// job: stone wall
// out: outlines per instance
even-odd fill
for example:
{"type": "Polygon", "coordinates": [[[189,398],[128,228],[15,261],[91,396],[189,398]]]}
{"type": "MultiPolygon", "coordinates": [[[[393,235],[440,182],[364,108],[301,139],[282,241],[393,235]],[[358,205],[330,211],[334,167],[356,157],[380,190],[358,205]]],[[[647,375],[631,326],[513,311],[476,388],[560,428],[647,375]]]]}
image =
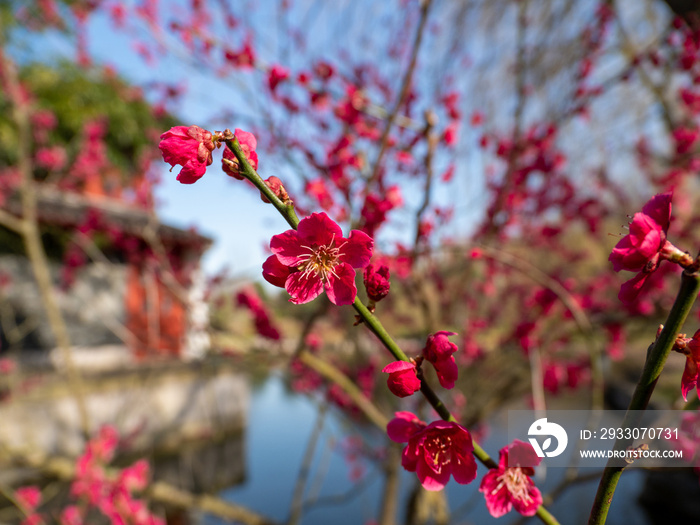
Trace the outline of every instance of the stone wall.
{"type": "MultiPolygon", "coordinates": [[[[56,288],[58,301],[66,322],[71,343],[78,346],[91,346],[110,345],[123,343],[116,334],[125,321],[124,298],[126,283],[126,265],[96,263],[87,265],[76,272],[75,281],[69,289],[56,288]]],[[[31,268],[26,258],[13,255],[0,256],[0,272],[8,277],[9,282],[0,289],[0,333],[3,345],[28,350],[47,350],[55,346],[52,334],[31,268]],[[20,344],[14,345],[13,326],[18,326],[18,332],[26,332],[20,344]]],[[[52,262],[50,269],[54,282],[59,284],[60,266],[52,262]]]]}

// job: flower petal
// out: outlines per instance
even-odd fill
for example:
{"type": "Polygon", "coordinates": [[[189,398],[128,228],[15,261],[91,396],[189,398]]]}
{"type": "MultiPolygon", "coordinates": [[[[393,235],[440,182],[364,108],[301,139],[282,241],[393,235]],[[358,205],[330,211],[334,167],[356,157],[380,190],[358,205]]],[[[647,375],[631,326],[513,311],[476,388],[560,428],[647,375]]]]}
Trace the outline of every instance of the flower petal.
{"type": "Polygon", "coordinates": [[[540,464],[542,458],[538,457],[531,444],[515,439],[512,444],[501,449],[501,453],[506,457],[505,467],[534,467],[540,464]]]}
{"type": "Polygon", "coordinates": [[[636,300],[647,278],[651,275],[650,273],[640,272],[634,277],[623,284],[618,295],[619,300],[625,304],[631,304],[636,300]]]}
{"type": "Polygon", "coordinates": [[[355,270],[348,264],[345,263],[334,266],[335,275],[329,275],[328,280],[325,284],[325,289],[329,299],[333,304],[340,305],[349,305],[353,303],[357,295],[357,291],[355,283],[355,270]]]}
{"type": "Polygon", "coordinates": [[[271,255],[263,264],[263,276],[266,281],[275,286],[283,288],[285,287],[285,283],[291,272],[290,268],[281,263],[276,255],[271,255]]]}
{"type": "Polygon", "coordinates": [[[406,471],[411,472],[415,472],[417,468],[417,464],[419,459],[420,453],[419,448],[416,443],[409,441],[409,444],[403,449],[401,462],[402,466],[406,471]]]}
{"type": "Polygon", "coordinates": [[[405,411],[395,412],[395,417],[387,424],[387,432],[388,436],[392,441],[400,443],[407,442],[418,433],[425,429],[426,424],[416,416],[410,412],[405,411]]]}
{"type": "Polygon", "coordinates": [[[470,453],[464,455],[458,454],[453,450],[452,461],[452,475],[457,483],[462,484],[467,484],[472,482],[476,478],[477,472],[477,466],[473,455],[470,453]]]}
{"type": "Polygon", "coordinates": [[[393,373],[410,369],[415,369],[415,365],[408,361],[403,361],[395,361],[385,366],[382,370],[382,372],[387,373],[393,373]]]}
{"type": "Polygon", "coordinates": [[[613,249],[608,260],[612,262],[614,271],[618,272],[622,270],[633,271],[639,271],[643,269],[648,261],[648,257],[640,253],[632,244],[630,235],[625,235],[616,245],[613,249]]]}
{"type": "Polygon", "coordinates": [[[252,133],[236,128],[234,132],[234,135],[238,141],[241,146],[245,145],[249,147],[251,151],[255,150],[257,146],[257,142],[255,137],[252,133]]]}
{"type": "Polygon", "coordinates": [[[291,229],[279,234],[273,236],[270,242],[271,251],[276,255],[281,263],[287,266],[294,267],[300,265],[305,259],[302,257],[310,253],[308,249],[303,247],[298,235],[297,231],[291,229]]]}
{"type": "Polygon", "coordinates": [[[480,486],[479,491],[484,493],[485,500],[488,511],[493,517],[497,518],[502,516],[509,512],[512,508],[511,496],[504,483],[499,489],[500,482],[498,478],[503,472],[499,469],[490,469],[488,473],[483,477],[480,486]]]}
{"type": "Polygon", "coordinates": [[[426,458],[424,453],[418,460],[416,472],[419,480],[425,490],[432,491],[439,491],[443,489],[449,481],[450,475],[449,469],[443,467],[439,472],[432,469],[428,462],[431,458],[426,458]]]}
{"type": "Polygon", "coordinates": [[[648,258],[659,252],[666,239],[666,235],[662,230],[660,225],[655,222],[652,218],[642,213],[636,213],[628,228],[630,232],[628,235],[631,243],[640,254],[648,258]]]}
{"type": "Polygon", "coordinates": [[[454,356],[449,356],[448,358],[439,360],[432,363],[436,371],[439,382],[443,388],[448,389],[454,388],[455,383],[458,378],[458,369],[454,356]]]}
{"type": "Polygon", "coordinates": [[[511,496],[512,503],[515,510],[525,516],[532,516],[536,514],[537,509],[542,503],[542,496],[539,490],[529,478],[527,481],[527,492],[530,499],[518,499],[511,496]]]}
{"type": "Polygon", "coordinates": [[[193,184],[203,176],[206,171],[206,163],[199,162],[195,159],[191,159],[185,163],[181,171],[177,176],[176,180],[183,184],[193,184]]]}
{"type": "Polygon", "coordinates": [[[372,252],[374,243],[373,239],[363,232],[358,230],[352,230],[346,243],[340,247],[341,260],[349,264],[354,268],[363,268],[368,265],[372,256],[372,252]]]}
{"type": "Polygon", "coordinates": [[[395,361],[386,366],[381,372],[388,373],[387,385],[390,391],[395,395],[402,398],[411,395],[420,389],[421,383],[416,374],[416,367],[413,363],[405,361],[395,361]]]}
{"type": "Polygon", "coordinates": [[[672,192],[668,192],[663,194],[658,194],[651,198],[645,205],[642,210],[643,213],[649,216],[660,225],[665,233],[668,231],[672,209],[671,200],[672,202],[672,192]]]}
{"type": "Polygon", "coordinates": [[[301,272],[296,272],[289,275],[285,283],[285,288],[290,295],[290,302],[297,304],[305,304],[316,298],[323,290],[323,284],[318,276],[313,274],[308,274],[301,272]]]}
{"type": "MultiPolygon", "coordinates": [[[[698,363],[693,359],[692,355],[686,356],[686,364],[682,375],[681,384],[681,392],[685,401],[687,401],[687,395],[690,390],[697,387],[697,383],[699,375],[698,363]]],[[[698,396],[700,397],[700,392],[698,392],[698,396]]]]}
{"type": "Polygon", "coordinates": [[[344,240],[340,226],[327,216],[325,212],[313,213],[300,221],[297,230],[300,244],[311,247],[315,245],[318,246],[329,246],[333,240],[337,245],[341,244],[344,240]]]}

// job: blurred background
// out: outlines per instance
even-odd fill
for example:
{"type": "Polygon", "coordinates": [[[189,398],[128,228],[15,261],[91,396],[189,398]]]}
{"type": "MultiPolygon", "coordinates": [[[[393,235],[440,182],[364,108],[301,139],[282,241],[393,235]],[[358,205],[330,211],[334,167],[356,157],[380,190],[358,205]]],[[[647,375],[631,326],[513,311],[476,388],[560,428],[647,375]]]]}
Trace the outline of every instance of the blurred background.
{"type": "MultiPolygon", "coordinates": [[[[632,276],[614,273],[607,258],[634,215],[653,194],[673,191],[673,217],[667,237],[679,248],[697,256],[700,147],[700,10],[690,1],[471,0],[315,1],[309,0],[6,0],[0,3],[0,476],[0,523],[301,523],[491,523],[478,482],[429,494],[400,465],[400,448],[388,441],[383,427],[396,410],[412,410],[428,422],[437,416],[418,396],[399,401],[387,390],[381,369],[392,359],[348,308],[333,307],[323,295],[307,305],[292,305],[286,293],[260,279],[271,236],[289,228],[249,183],[228,177],[220,170],[220,149],[201,181],[183,186],[160,156],[159,136],[171,127],[196,125],[209,130],[241,129],[255,134],[261,177],[279,176],[301,216],[323,210],[347,231],[360,228],[376,239],[372,265],[391,271],[391,293],[376,305],[377,314],[408,355],[418,357],[428,335],[442,329],[457,332],[459,380],[453,391],[437,390],[445,402],[495,459],[506,442],[507,409],[626,409],[646,354],[677,293],[680,269],[667,262],[652,274],[633,305],[618,301],[619,286],[632,276]],[[19,487],[36,487],[40,500],[28,501],[19,487]]],[[[624,473],[607,523],[684,523],[700,516],[698,475],[688,469],[624,473]]],[[[540,468],[535,480],[560,523],[586,523],[600,472],[540,468]]],[[[652,400],[655,408],[686,409],[687,439],[680,444],[697,465],[698,403],[694,392],[686,405],[679,392],[684,356],[673,353],[652,400]]],[[[698,328],[698,307],[689,316],[688,336],[698,328]]],[[[501,522],[536,521],[511,512],[501,522]]],[[[361,274],[357,277],[359,295],[366,300],[361,274]]]]}

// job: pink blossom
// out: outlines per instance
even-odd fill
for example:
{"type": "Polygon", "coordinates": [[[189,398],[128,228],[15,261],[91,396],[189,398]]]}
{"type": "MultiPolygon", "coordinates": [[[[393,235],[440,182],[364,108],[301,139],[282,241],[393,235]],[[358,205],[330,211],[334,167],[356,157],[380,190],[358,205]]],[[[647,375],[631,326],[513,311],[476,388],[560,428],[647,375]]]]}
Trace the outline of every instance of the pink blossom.
{"type": "Polygon", "coordinates": [[[297,230],[290,230],[272,237],[270,245],[273,255],[263,264],[263,277],[273,285],[283,286],[291,296],[290,301],[299,304],[310,302],[325,290],[330,301],[337,305],[351,305],[357,294],[354,268],[363,268],[368,265],[372,254],[373,240],[362,231],[352,230],[348,238],[344,238],[340,227],[323,212],[312,214],[300,221],[297,230]]]}
{"type": "Polygon", "coordinates": [[[83,518],[80,510],[78,506],[74,505],[71,505],[64,508],[61,514],[60,521],[60,525],[83,525],[83,518]]]}
{"type": "Polygon", "coordinates": [[[56,128],[58,121],[57,117],[52,111],[48,110],[39,110],[31,115],[32,126],[42,128],[47,131],[50,131],[56,128]]]}
{"type": "Polygon", "coordinates": [[[421,383],[416,374],[416,367],[415,363],[404,361],[395,361],[386,366],[382,371],[389,374],[387,382],[388,387],[391,392],[398,397],[403,398],[411,395],[420,389],[421,383]]]}
{"type": "Polygon", "coordinates": [[[268,72],[268,84],[270,91],[274,93],[276,90],[278,85],[289,78],[289,71],[281,65],[275,64],[270,69],[268,72]]]}
{"type": "MultiPolygon", "coordinates": [[[[284,203],[290,202],[289,196],[282,182],[277,176],[272,176],[264,180],[264,182],[268,188],[272,191],[272,193],[284,203]]],[[[261,192],[260,195],[262,201],[266,203],[270,203],[269,199],[261,192]]]]}
{"type": "MultiPolygon", "coordinates": [[[[248,162],[255,171],[258,167],[258,156],[255,150],[257,146],[257,142],[255,136],[251,133],[236,128],[234,134],[239,143],[241,149],[246,156],[248,162]]],[[[233,163],[233,167],[228,163],[222,163],[222,169],[226,174],[239,180],[243,180],[242,170],[237,159],[232,151],[226,146],[222,157],[233,163]]]]}
{"type": "Polygon", "coordinates": [[[19,487],[15,492],[15,497],[24,507],[33,512],[37,508],[41,501],[41,490],[36,486],[19,487]]]}
{"type": "Polygon", "coordinates": [[[21,521],[20,525],[44,525],[44,522],[45,523],[40,514],[31,514],[21,521]]]}
{"type": "Polygon", "coordinates": [[[254,324],[259,335],[272,340],[279,340],[281,336],[278,330],[273,324],[267,311],[262,301],[258,296],[253,287],[241,291],[237,294],[236,298],[238,305],[245,306],[250,310],[254,317],[254,324]]]}
{"type": "Polygon", "coordinates": [[[699,375],[700,363],[700,328],[687,343],[686,348],[688,352],[686,356],[686,362],[681,381],[681,390],[684,400],[687,401],[687,393],[695,387],[699,398],[700,398],[700,391],[697,391],[697,384],[699,375]]]}
{"type": "Polygon", "coordinates": [[[130,492],[143,490],[147,486],[150,468],[147,460],[141,459],[130,466],[123,469],[119,474],[117,484],[130,492]]]}
{"type": "Polygon", "coordinates": [[[305,193],[310,196],[313,197],[324,210],[329,210],[334,204],[334,200],[328,188],[325,180],[321,178],[318,178],[313,180],[308,181],[305,186],[305,193]]]}
{"type": "Polygon", "coordinates": [[[315,74],[322,80],[326,81],[333,77],[335,70],[333,66],[329,63],[325,61],[320,61],[315,64],[313,69],[315,74]]]}
{"type": "Polygon", "coordinates": [[[40,148],[36,153],[36,162],[37,166],[44,168],[50,171],[57,171],[62,169],[66,165],[67,159],[67,155],[65,149],[59,146],[52,147],[40,148]]]}
{"type": "Polygon", "coordinates": [[[238,50],[226,49],[224,54],[225,60],[235,68],[239,68],[245,70],[251,69],[254,65],[256,61],[256,54],[250,39],[246,39],[242,47],[238,50]]]}
{"type": "Polygon", "coordinates": [[[178,181],[184,184],[192,184],[201,178],[205,172],[208,165],[212,163],[212,152],[216,147],[212,139],[212,134],[208,131],[194,125],[189,127],[183,126],[175,126],[160,136],[161,140],[159,146],[164,160],[172,166],[181,165],[183,168],[177,177],[178,181]]]}
{"type": "Polygon", "coordinates": [[[390,288],[390,284],[389,279],[390,275],[389,268],[382,264],[375,272],[373,265],[369,264],[365,269],[364,274],[364,284],[366,289],[367,295],[371,301],[378,302],[388,295],[390,288]]]}
{"type": "Polygon", "coordinates": [[[661,261],[665,259],[676,259],[684,254],[666,239],[671,215],[671,203],[672,193],[668,193],[655,195],[643,208],[641,212],[635,214],[629,226],[629,234],[623,237],[613,249],[609,259],[613,264],[613,270],[618,271],[624,270],[639,272],[635,277],[623,284],[619,294],[619,299],[623,302],[628,304],[635,300],[648,277],[657,269],[661,261]]]}
{"type": "Polygon", "coordinates": [[[447,127],[444,132],[444,141],[446,145],[451,146],[455,145],[458,139],[459,121],[451,122],[447,127]]]}
{"type": "Polygon", "coordinates": [[[428,336],[426,344],[423,350],[423,354],[426,360],[434,366],[440,383],[443,388],[449,389],[453,388],[458,375],[458,369],[454,358],[452,354],[458,350],[457,345],[449,341],[448,336],[458,335],[453,332],[443,331],[439,331],[428,336]]]}
{"type": "Polygon", "coordinates": [[[4,358],[0,358],[0,375],[10,374],[14,372],[17,368],[17,364],[13,359],[2,357],[4,358]]]}
{"type": "Polygon", "coordinates": [[[416,472],[420,482],[427,491],[438,491],[445,487],[451,476],[460,484],[467,484],[475,479],[477,471],[476,463],[472,454],[473,450],[472,438],[468,430],[454,422],[436,421],[428,425],[409,412],[397,412],[387,426],[387,434],[391,440],[400,443],[408,443],[402,453],[402,465],[408,472],[416,472]]]}
{"type": "Polygon", "coordinates": [[[498,468],[489,470],[482,480],[479,489],[484,494],[488,510],[493,517],[500,517],[514,509],[525,516],[533,516],[542,502],[542,496],[530,477],[534,474],[534,466],[538,465],[541,460],[534,451],[531,445],[516,439],[512,444],[501,449],[499,453],[499,463],[498,468]]]}

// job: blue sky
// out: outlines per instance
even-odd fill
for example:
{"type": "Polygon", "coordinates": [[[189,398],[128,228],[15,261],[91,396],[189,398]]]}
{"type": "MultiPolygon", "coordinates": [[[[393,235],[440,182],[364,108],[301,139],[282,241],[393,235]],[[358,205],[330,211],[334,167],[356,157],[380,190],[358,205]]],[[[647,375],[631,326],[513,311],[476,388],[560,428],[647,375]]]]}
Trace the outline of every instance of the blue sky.
{"type": "MultiPolygon", "coordinates": [[[[180,167],[169,172],[170,165],[162,164],[162,182],[156,192],[159,216],[163,222],[185,228],[193,226],[203,233],[214,238],[215,242],[206,254],[203,262],[205,271],[211,275],[227,266],[232,276],[260,277],[262,263],[267,256],[265,247],[271,236],[288,228],[283,218],[269,205],[265,205],[251,189],[244,187],[244,182],[228,178],[218,167],[220,150],[215,153],[215,161],[205,176],[194,185],[183,185],[175,180],[180,167]]],[[[221,87],[217,80],[173,59],[163,59],[148,67],[133,50],[129,39],[113,30],[110,22],[105,16],[94,16],[89,28],[89,48],[95,62],[113,65],[122,76],[138,85],[153,79],[183,82],[188,86],[188,93],[178,111],[182,125],[198,125],[205,128],[213,129],[207,122],[207,117],[213,113],[213,108],[206,104],[213,86],[221,87]]],[[[229,90],[228,96],[233,96],[234,90],[229,90]]]]}
{"type": "MultiPolygon", "coordinates": [[[[156,190],[159,217],[166,223],[185,228],[193,226],[203,233],[214,238],[215,242],[204,258],[204,269],[209,275],[227,266],[231,276],[259,279],[270,237],[287,229],[287,224],[271,206],[264,204],[246,183],[226,177],[218,167],[221,151],[217,151],[213,164],[206,175],[194,185],[182,185],[176,181],[177,168],[171,173],[167,164],[162,164],[162,183],[156,190]]],[[[133,48],[133,39],[115,30],[106,15],[99,14],[92,17],[88,27],[88,48],[95,63],[110,65],[123,77],[136,85],[143,85],[154,80],[186,85],[187,93],[177,111],[182,126],[195,124],[208,129],[221,129],[221,125],[212,123],[224,102],[241,114],[255,116],[255,107],[241,98],[238,81],[245,82],[245,72],[241,77],[229,76],[224,80],[206,71],[198,70],[180,57],[167,54],[151,64],[146,64],[133,48]]],[[[435,189],[437,202],[455,201],[456,195],[478,194],[479,176],[472,175],[471,184],[477,179],[476,191],[469,184],[469,177],[456,177],[452,185],[442,184],[435,189]]],[[[450,232],[454,235],[464,235],[474,223],[480,209],[478,200],[473,198],[456,206],[457,217],[450,232]]],[[[274,31],[274,3],[260,3],[257,20],[266,25],[257,32],[264,35],[260,45],[265,49],[279,47],[274,31]]],[[[406,228],[403,214],[413,212],[397,210],[391,213],[399,225],[387,227],[385,235],[376,241],[389,247],[391,240],[411,238],[413,226],[406,228]]],[[[46,36],[51,43],[41,49],[50,49],[55,53],[73,57],[74,47],[59,36],[46,36]]],[[[316,38],[332,41],[338,36],[336,24],[341,23],[333,13],[325,13],[331,24],[318,24],[324,30],[316,38]]],[[[260,173],[264,178],[274,174],[281,176],[285,167],[265,163],[264,153],[260,156],[260,173]]],[[[404,196],[409,209],[417,207],[418,194],[407,189],[404,196]]],[[[479,174],[483,168],[470,156],[469,172],[479,174]]],[[[476,144],[475,131],[463,126],[464,135],[476,144]]],[[[229,128],[241,127],[245,129],[245,121],[228,123],[229,128]]],[[[264,152],[266,144],[258,142],[258,150],[264,152]]],[[[294,64],[301,60],[292,53],[291,60],[294,64]]],[[[321,45],[321,51],[329,49],[321,45]]]]}

